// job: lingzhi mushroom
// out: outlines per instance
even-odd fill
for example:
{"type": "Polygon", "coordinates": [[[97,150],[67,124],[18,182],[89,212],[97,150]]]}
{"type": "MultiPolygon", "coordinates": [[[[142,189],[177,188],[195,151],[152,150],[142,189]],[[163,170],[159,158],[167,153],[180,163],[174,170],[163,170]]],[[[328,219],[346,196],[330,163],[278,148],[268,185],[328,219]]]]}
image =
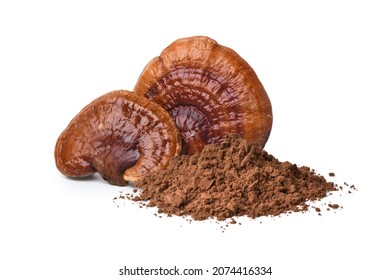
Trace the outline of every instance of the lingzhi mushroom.
{"type": "Polygon", "coordinates": [[[180,135],[171,117],[163,108],[143,97],[126,90],[118,90],[103,95],[85,107],[70,123],[57,140],[55,151],[56,165],[60,172],[69,177],[83,177],[97,172],[109,183],[122,186],[131,181],[136,181],[145,175],[165,166],[172,157],[179,154],[181,150],[181,140],[180,135]]]}
{"type": "Polygon", "coordinates": [[[142,95],[159,104],[170,113],[182,135],[183,141],[183,154],[193,154],[201,151],[204,145],[222,141],[226,134],[238,133],[249,142],[258,142],[263,148],[267,141],[271,130],[273,117],[271,104],[268,96],[256,73],[246,61],[230,48],[220,45],[213,39],[203,36],[196,36],[177,40],[167,47],[160,55],[149,62],[141,74],[133,91],[137,94],[142,95]]]}

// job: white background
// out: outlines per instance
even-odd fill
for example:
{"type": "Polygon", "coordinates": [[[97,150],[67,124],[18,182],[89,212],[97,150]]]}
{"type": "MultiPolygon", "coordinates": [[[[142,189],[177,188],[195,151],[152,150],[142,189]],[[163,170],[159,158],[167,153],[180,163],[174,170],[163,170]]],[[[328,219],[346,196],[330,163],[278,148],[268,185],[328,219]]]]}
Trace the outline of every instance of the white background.
{"type": "MultiPolygon", "coordinates": [[[[381,1],[196,1],[0,1],[0,168],[1,172],[0,217],[0,279],[151,279],[119,276],[119,269],[123,267],[186,267],[210,269],[214,266],[272,266],[273,274],[265,279],[389,279],[389,161],[389,80],[390,76],[389,7],[381,1]],[[339,211],[324,211],[322,217],[313,212],[280,217],[251,220],[239,219],[242,225],[230,225],[224,232],[216,222],[188,222],[181,218],[156,218],[154,209],[142,209],[131,203],[114,203],[113,199],[122,189],[107,184],[98,177],[88,180],[68,180],[55,168],[53,152],[56,139],[76,113],[96,97],[115,89],[132,89],[145,64],[176,39],[194,35],[206,35],[235,50],[250,63],[263,83],[273,104],[274,126],[266,149],[280,159],[312,167],[322,174],[332,171],[336,173],[335,181],[353,184],[359,189],[352,194],[334,197],[344,208],[339,211]]],[[[263,279],[236,275],[223,277],[157,277],[153,279],[263,279]]]]}

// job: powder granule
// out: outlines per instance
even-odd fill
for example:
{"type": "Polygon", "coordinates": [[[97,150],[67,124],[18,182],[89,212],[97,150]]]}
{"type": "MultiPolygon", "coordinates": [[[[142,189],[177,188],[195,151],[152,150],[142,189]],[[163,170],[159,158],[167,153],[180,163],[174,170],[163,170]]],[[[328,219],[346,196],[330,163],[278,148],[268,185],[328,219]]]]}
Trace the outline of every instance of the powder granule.
{"type": "Polygon", "coordinates": [[[167,168],[142,179],[135,186],[141,188],[141,193],[132,199],[136,201],[150,201],[146,204],[151,207],[156,206],[159,212],[171,215],[189,215],[195,220],[202,220],[210,218],[221,220],[236,216],[247,216],[253,218],[263,216],[273,216],[289,212],[305,211],[309,208],[308,202],[318,200],[327,196],[329,192],[337,190],[334,183],[327,182],[323,176],[317,174],[308,167],[300,167],[289,162],[281,162],[265,151],[256,143],[248,143],[237,135],[228,135],[221,143],[206,145],[202,152],[191,156],[183,155],[172,158],[167,168]]]}

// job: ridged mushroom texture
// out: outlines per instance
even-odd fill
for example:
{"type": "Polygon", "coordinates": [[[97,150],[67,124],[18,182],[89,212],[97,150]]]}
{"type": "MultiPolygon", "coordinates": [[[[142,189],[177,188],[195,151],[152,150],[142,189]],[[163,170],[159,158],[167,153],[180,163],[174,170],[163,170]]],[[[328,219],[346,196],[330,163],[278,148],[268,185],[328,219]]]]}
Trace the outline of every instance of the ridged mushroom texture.
{"type": "Polygon", "coordinates": [[[136,181],[143,176],[166,166],[170,158],[180,153],[181,147],[181,137],[170,115],[160,106],[143,97],[126,90],[118,90],[106,94],[98,98],[82,109],[58,138],[55,149],[55,158],[57,167],[62,174],[71,177],[83,177],[97,172],[106,180],[112,184],[121,186],[125,185],[130,181],[136,181]]]}
{"type": "Polygon", "coordinates": [[[232,49],[218,44],[215,40],[202,36],[197,36],[177,40],[167,47],[160,55],[149,62],[141,74],[134,88],[136,94],[144,96],[160,105],[170,113],[182,135],[184,154],[193,154],[202,150],[205,144],[221,142],[226,134],[237,133],[249,142],[258,142],[263,148],[267,141],[272,127],[272,109],[270,100],[263,86],[252,67],[232,49]]]}

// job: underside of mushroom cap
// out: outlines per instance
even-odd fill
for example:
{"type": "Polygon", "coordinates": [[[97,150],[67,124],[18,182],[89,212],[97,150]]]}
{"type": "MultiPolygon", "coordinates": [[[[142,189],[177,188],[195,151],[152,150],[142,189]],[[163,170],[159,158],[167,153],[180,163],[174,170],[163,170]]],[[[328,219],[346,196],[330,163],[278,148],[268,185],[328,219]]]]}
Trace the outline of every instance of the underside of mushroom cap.
{"type": "Polygon", "coordinates": [[[65,175],[71,177],[81,177],[97,172],[111,184],[120,185],[125,185],[130,181],[135,181],[143,176],[166,166],[170,158],[180,153],[181,147],[181,138],[175,124],[168,113],[160,106],[143,97],[126,90],[118,90],[103,95],[85,107],[70,123],[57,140],[55,151],[55,157],[57,168],[65,175]]]}
{"type": "Polygon", "coordinates": [[[204,144],[220,142],[226,134],[238,133],[249,142],[258,142],[263,148],[269,137],[272,126],[272,109],[270,99],[252,67],[232,49],[219,45],[215,40],[202,36],[196,36],[177,40],[163,51],[160,56],[150,61],[141,74],[134,89],[135,94],[142,95],[164,107],[172,116],[182,135],[184,153],[191,154],[202,151],[204,144]]]}

